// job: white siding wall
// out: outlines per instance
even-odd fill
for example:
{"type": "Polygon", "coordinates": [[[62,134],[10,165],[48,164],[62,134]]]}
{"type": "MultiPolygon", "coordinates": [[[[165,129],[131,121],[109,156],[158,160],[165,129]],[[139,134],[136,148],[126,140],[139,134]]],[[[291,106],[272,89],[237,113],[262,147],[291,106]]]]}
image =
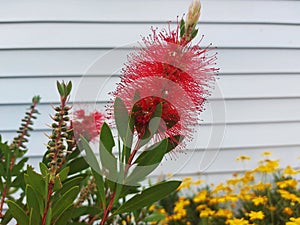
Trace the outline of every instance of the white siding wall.
{"type": "MultiPolygon", "coordinates": [[[[182,176],[190,175],[198,176],[199,172],[210,182],[215,182],[229,176],[234,172],[253,167],[261,152],[266,150],[274,152],[274,157],[281,159],[283,165],[289,164],[299,166],[300,144],[300,1],[242,0],[202,0],[202,13],[199,27],[200,33],[205,35],[203,46],[211,42],[218,47],[218,65],[221,69],[218,83],[222,96],[214,93],[207,104],[207,111],[201,115],[202,121],[198,129],[197,140],[190,144],[184,154],[177,154],[177,160],[166,160],[157,175],[162,171],[182,176]],[[249,155],[253,157],[253,161],[244,166],[233,161],[238,155],[249,155]],[[221,108],[225,102],[226,112],[221,108]]],[[[181,16],[186,11],[189,1],[179,0],[144,0],[110,1],[90,0],[36,1],[32,0],[22,1],[0,1],[0,131],[5,139],[9,140],[13,137],[26,108],[29,104],[32,96],[38,94],[43,98],[39,108],[41,115],[36,122],[29,146],[30,162],[36,165],[44,151],[47,140],[43,133],[49,131],[45,125],[50,123],[49,115],[51,111],[50,103],[57,103],[58,97],[55,86],[55,80],[72,80],[75,86],[80,84],[82,76],[96,59],[107,54],[111,49],[115,49],[98,73],[91,72],[85,79],[95,79],[99,82],[104,82],[111,77],[113,69],[117,70],[121,68],[126,59],[126,55],[141,36],[150,33],[150,27],[164,27],[169,20],[175,21],[177,15],[181,16]]],[[[118,77],[115,76],[108,80],[102,93],[113,90],[118,77]]],[[[108,94],[102,94],[98,100],[103,103],[108,99],[108,94]]]]}

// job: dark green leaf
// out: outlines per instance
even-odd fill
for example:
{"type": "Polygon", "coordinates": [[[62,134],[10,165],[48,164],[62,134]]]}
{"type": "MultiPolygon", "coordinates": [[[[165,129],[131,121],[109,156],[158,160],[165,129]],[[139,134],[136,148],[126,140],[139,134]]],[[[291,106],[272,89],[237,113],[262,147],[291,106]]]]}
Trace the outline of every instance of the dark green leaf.
{"type": "Polygon", "coordinates": [[[103,178],[100,174],[93,170],[92,170],[94,178],[95,178],[96,186],[97,186],[97,190],[99,194],[103,207],[104,209],[106,206],[106,201],[105,192],[105,188],[103,178]]]}
{"type": "Polygon", "coordinates": [[[114,215],[123,213],[127,212],[131,212],[135,210],[140,209],[146,206],[148,206],[161,199],[177,189],[181,183],[180,181],[169,181],[161,183],[160,183],[142,191],[141,193],[134,196],[122,205],[114,212],[113,213],[114,215]]]}
{"type": "Polygon", "coordinates": [[[79,218],[85,215],[88,215],[93,216],[99,213],[99,209],[93,206],[82,206],[74,208],[73,213],[73,218],[79,218]]]}
{"type": "Polygon", "coordinates": [[[194,39],[196,36],[198,32],[198,31],[199,30],[194,28],[191,35],[191,39],[194,39]]]}
{"type": "Polygon", "coordinates": [[[46,165],[42,162],[39,163],[40,170],[43,176],[46,176],[48,173],[48,169],[46,165]]]}
{"type": "Polygon", "coordinates": [[[118,134],[123,142],[123,143],[125,147],[126,162],[128,159],[130,154],[130,150],[132,145],[134,128],[134,122],[132,118],[129,114],[127,109],[123,101],[118,97],[116,97],[114,104],[114,112],[115,120],[118,132],[118,134]]]}
{"type": "Polygon", "coordinates": [[[182,38],[184,36],[185,32],[185,23],[184,19],[181,19],[180,24],[180,38],[182,38]]]}
{"type": "Polygon", "coordinates": [[[27,185],[26,190],[26,200],[28,208],[29,209],[33,209],[33,213],[32,211],[34,218],[38,221],[36,222],[40,221],[38,220],[43,214],[44,209],[43,204],[43,197],[35,191],[34,190],[30,185],[27,185]]]}
{"type": "Polygon", "coordinates": [[[86,160],[82,157],[78,157],[80,158],[77,158],[73,160],[68,164],[69,168],[70,168],[69,175],[74,175],[72,174],[78,173],[83,171],[89,167],[89,165],[86,160]]]}
{"type": "MultiPolygon", "coordinates": [[[[111,130],[107,124],[108,123],[103,123],[102,128],[101,126],[100,137],[100,142],[102,142],[102,147],[104,147],[106,151],[107,151],[111,154],[112,154],[112,150],[115,145],[114,139],[112,134],[111,130]]],[[[99,150],[101,153],[101,146],[99,150]]]]}
{"type": "Polygon", "coordinates": [[[73,177],[67,180],[63,183],[63,187],[57,192],[62,195],[73,187],[75,186],[79,186],[81,182],[82,182],[85,177],[83,175],[81,176],[73,177]]]}
{"type": "Polygon", "coordinates": [[[70,207],[64,210],[64,211],[59,217],[54,224],[55,225],[66,225],[71,218],[72,218],[73,214],[74,207],[72,206],[70,206],[70,207]]]}
{"type": "Polygon", "coordinates": [[[69,81],[66,88],[66,95],[69,95],[71,93],[72,87],[72,83],[73,82],[69,81]]]}
{"type": "Polygon", "coordinates": [[[82,150],[83,148],[86,154],[85,157],[84,157],[87,162],[96,172],[100,173],[100,170],[99,163],[96,157],[87,140],[82,136],[81,135],[80,141],[81,139],[82,150]]]}
{"type": "Polygon", "coordinates": [[[26,174],[24,174],[24,178],[26,183],[27,184],[31,185],[33,189],[39,193],[43,196],[46,196],[45,189],[46,191],[46,184],[44,178],[39,174],[35,172],[31,166],[28,166],[27,169],[26,174]]]}
{"type": "Polygon", "coordinates": [[[13,166],[12,172],[12,176],[15,176],[19,174],[22,170],[25,164],[28,160],[27,156],[26,158],[21,159],[17,164],[13,166]]]}
{"type": "Polygon", "coordinates": [[[167,150],[168,146],[168,138],[167,138],[155,144],[148,149],[142,152],[136,160],[135,163],[137,163],[137,167],[135,167],[131,174],[130,174],[126,180],[126,184],[135,184],[140,181],[145,179],[145,177],[153,171],[160,163],[167,150]]]}
{"type": "Polygon", "coordinates": [[[24,210],[16,203],[10,200],[7,200],[7,202],[9,209],[11,213],[18,223],[18,225],[29,225],[29,219],[24,210]]]}
{"type": "Polygon", "coordinates": [[[58,217],[63,213],[65,209],[69,208],[73,203],[73,202],[79,193],[80,190],[78,186],[75,186],[68,191],[60,198],[53,204],[52,209],[52,218],[58,217]]]}
{"type": "Polygon", "coordinates": [[[62,182],[68,177],[69,169],[70,171],[69,167],[65,167],[64,169],[60,171],[58,175],[59,175],[61,182],[62,182]]]}
{"type": "Polygon", "coordinates": [[[149,142],[152,137],[156,134],[158,129],[161,122],[162,109],[162,105],[160,104],[158,104],[152,116],[148,126],[146,130],[145,134],[142,139],[140,143],[140,147],[141,147],[149,142]]]}
{"type": "Polygon", "coordinates": [[[64,87],[62,82],[61,84],[58,80],[57,83],[57,88],[60,95],[61,96],[65,96],[64,87]]]}

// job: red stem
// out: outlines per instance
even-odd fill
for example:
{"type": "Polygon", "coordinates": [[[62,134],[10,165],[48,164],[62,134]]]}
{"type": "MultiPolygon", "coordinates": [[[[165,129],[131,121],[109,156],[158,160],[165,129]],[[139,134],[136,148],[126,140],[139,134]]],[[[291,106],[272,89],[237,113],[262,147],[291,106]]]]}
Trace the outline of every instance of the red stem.
{"type": "Polygon", "coordinates": [[[116,191],[115,189],[111,196],[111,198],[109,204],[106,208],[103,215],[102,219],[99,225],[104,225],[108,217],[109,213],[111,210],[113,206],[113,203],[116,195],[116,191]]]}
{"type": "Polygon", "coordinates": [[[42,221],[41,225],[45,225],[46,224],[46,220],[47,216],[50,206],[50,202],[53,191],[53,187],[54,185],[51,181],[48,185],[48,192],[47,199],[46,208],[44,209],[43,218],[42,216],[42,221]]]}

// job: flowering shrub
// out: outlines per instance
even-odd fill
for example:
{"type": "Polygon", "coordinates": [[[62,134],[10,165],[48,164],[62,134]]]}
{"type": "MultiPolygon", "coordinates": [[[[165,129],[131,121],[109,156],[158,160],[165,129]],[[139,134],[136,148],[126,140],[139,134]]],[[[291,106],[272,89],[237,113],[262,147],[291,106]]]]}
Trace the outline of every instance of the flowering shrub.
{"type": "MultiPolygon", "coordinates": [[[[300,191],[299,182],[294,175],[300,174],[300,170],[295,170],[290,166],[280,169],[280,165],[278,160],[273,160],[269,158],[270,152],[264,152],[262,160],[258,162],[258,166],[252,170],[248,170],[242,173],[233,174],[233,178],[217,185],[212,185],[199,188],[204,181],[194,181],[189,177],[185,178],[176,193],[170,195],[149,208],[150,215],[157,215],[157,217],[162,219],[158,222],[154,222],[151,224],[166,224],[173,225],[177,224],[214,225],[246,225],[250,224],[277,225],[296,225],[300,224],[300,191]],[[183,194],[182,189],[189,189],[189,194],[183,194]]],[[[245,156],[241,156],[236,160],[241,161],[250,160],[250,157],[245,156]]]]}
{"type": "Polygon", "coordinates": [[[182,19],[175,29],[159,31],[153,30],[153,35],[143,39],[144,45],[129,56],[129,60],[122,72],[121,81],[113,95],[113,102],[108,108],[108,117],[98,111],[88,112],[84,108],[73,111],[68,101],[72,90],[72,83],[56,82],[60,100],[59,104],[53,107],[52,123],[44,156],[39,165],[39,173],[30,164],[24,169],[27,158],[23,156],[28,150],[25,145],[37,113],[36,107],[40,97],[34,97],[32,105],[23,120],[17,136],[11,144],[0,141],[0,190],[1,194],[0,207],[0,221],[2,225],[8,224],[13,218],[19,225],[58,225],[73,224],[77,225],[106,224],[144,224],[154,220],[147,213],[148,207],[178,188],[182,181],[163,181],[149,187],[142,186],[141,182],[159,165],[166,154],[179,148],[185,140],[191,138],[192,131],[191,127],[196,124],[198,113],[203,110],[203,103],[209,95],[209,88],[212,86],[217,69],[213,68],[215,55],[207,56],[208,49],[192,43],[198,32],[196,27],[200,14],[200,1],[194,0],[189,9],[186,20],[182,19]],[[94,144],[98,144],[96,154],[93,150],[94,144]],[[117,134],[114,134],[112,128],[116,128],[117,134]],[[114,120],[111,124],[105,119],[114,120]],[[3,209],[5,204],[9,210],[3,209]]]}

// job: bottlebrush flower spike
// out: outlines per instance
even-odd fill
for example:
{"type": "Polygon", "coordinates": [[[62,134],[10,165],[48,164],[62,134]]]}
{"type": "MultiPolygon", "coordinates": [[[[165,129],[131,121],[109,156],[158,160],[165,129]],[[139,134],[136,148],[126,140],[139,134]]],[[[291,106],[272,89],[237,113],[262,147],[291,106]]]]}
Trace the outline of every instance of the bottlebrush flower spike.
{"type": "Polygon", "coordinates": [[[95,111],[88,114],[82,109],[81,109],[74,111],[74,118],[72,121],[72,127],[73,127],[76,138],[77,139],[79,139],[81,135],[82,136],[88,141],[95,141],[99,135],[101,127],[105,119],[105,116],[101,112],[95,111]]]}
{"type": "MultiPolygon", "coordinates": [[[[152,28],[152,34],[143,39],[143,47],[129,55],[127,63],[122,71],[121,81],[118,85],[113,97],[120,97],[124,102],[129,112],[132,109],[132,115],[135,120],[135,129],[141,139],[142,138],[153,116],[156,107],[160,104],[162,108],[161,118],[164,122],[159,125],[158,134],[161,137],[172,137],[176,135],[180,135],[186,137],[191,137],[193,125],[197,124],[198,113],[203,110],[203,103],[209,95],[209,90],[215,79],[215,74],[218,69],[213,67],[216,55],[208,56],[209,48],[200,48],[199,43],[194,45],[189,41],[193,38],[191,32],[195,32],[195,26],[188,30],[185,29],[181,36],[182,23],[173,30],[169,29],[158,32],[152,28]]],[[[187,25],[196,24],[195,19],[199,18],[200,5],[195,0],[190,9],[188,21],[187,25]]]]}

